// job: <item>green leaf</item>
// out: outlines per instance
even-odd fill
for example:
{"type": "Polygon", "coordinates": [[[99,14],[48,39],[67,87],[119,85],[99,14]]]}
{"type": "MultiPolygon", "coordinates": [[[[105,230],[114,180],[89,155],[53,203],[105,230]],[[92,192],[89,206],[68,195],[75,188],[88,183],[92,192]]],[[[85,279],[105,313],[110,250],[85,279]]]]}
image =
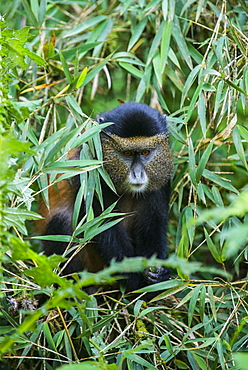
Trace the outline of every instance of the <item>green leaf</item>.
{"type": "Polygon", "coordinates": [[[150,49],[149,52],[147,59],[147,61],[146,65],[148,66],[151,62],[158,49],[160,45],[163,32],[165,23],[164,20],[160,25],[158,30],[156,33],[154,38],[150,49]]]}
{"type": "Polygon", "coordinates": [[[203,176],[211,181],[224,188],[230,190],[230,191],[238,194],[238,190],[233,186],[225,179],[206,169],[204,169],[203,174],[203,176]]]}
{"type": "Polygon", "coordinates": [[[240,134],[243,138],[244,139],[248,142],[248,129],[246,127],[238,125],[238,127],[237,125],[240,134]]]}
{"type": "Polygon", "coordinates": [[[52,337],[51,332],[49,326],[47,322],[44,322],[43,325],[43,330],[45,338],[48,343],[48,348],[54,350],[52,351],[57,352],[56,346],[52,337]]]}
{"type": "Polygon", "coordinates": [[[95,26],[97,24],[107,19],[107,16],[103,15],[102,15],[94,17],[90,18],[89,18],[85,21],[81,23],[73,29],[67,31],[63,34],[63,38],[71,37],[83,32],[89,28],[91,28],[95,26]]]}
{"type": "Polygon", "coordinates": [[[185,122],[188,122],[190,119],[195,108],[195,105],[197,101],[198,98],[199,100],[199,96],[202,88],[202,83],[201,81],[195,90],[194,94],[191,100],[190,101],[190,105],[188,106],[187,115],[185,119],[185,122]]]}
{"type": "Polygon", "coordinates": [[[159,88],[162,89],[162,74],[160,56],[157,52],[152,61],[153,65],[153,66],[157,80],[159,88]]]}
{"type": "Polygon", "coordinates": [[[242,352],[235,352],[237,353],[233,353],[233,357],[237,366],[238,366],[240,370],[247,370],[248,357],[248,353],[242,352]]]}
{"type": "Polygon", "coordinates": [[[184,35],[182,33],[180,26],[179,20],[177,16],[174,16],[174,19],[172,27],[172,34],[175,40],[182,55],[182,56],[186,62],[190,69],[193,69],[192,61],[191,60],[190,55],[185,39],[184,35]]]}
{"type": "Polygon", "coordinates": [[[195,185],[196,187],[196,172],[195,155],[194,150],[193,143],[191,138],[188,139],[189,151],[189,172],[190,178],[194,186],[195,185]]]}
{"type": "Polygon", "coordinates": [[[217,321],[217,315],[215,303],[215,299],[213,293],[212,287],[209,285],[207,289],[208,293],[209,301],[210,301],[210,305],[214,320],[215,320],[216,323],[217,321]]]}
{"type": "Polygon", "coordinates": [[[140,38],[141,35],[146,26],[148,19],[148,17],[145,17],[141,22],[137,22],[137,25],[134,27],[131,38],[130,38],[127,49],[129,51],[135,44],[140,38]]]}
{"type": "MultiPolygon", "coordinates": [[[[201,321],[204,322],[203,320],[204,320],[205,311],[206,299],[206,289],[205,285],[202,285],[202,288],[200,293],[199,304],[199,310],[201,321]]],[[[204,324],[205,326],[205,323],[204,324]]]]}
{"type": "Polygon", "coordinates": [[[76,87],[77,89],[80,88],[80,85],[81,87],[86,77],[88,70],[88,69],[89,68],[85,67],[79,76],[77,80],[76,87]]]}
{"type": "Polygon", "coordinates": [[[197,301],[201,290],[202,289],[202,285],[200,285],[193,289],[192,294],[190,300],[188,311],[188,324],[190,327],[193,319],[193,318],[196,306],[197,301]]]}
{"type": "Polygon", "coordinates": [[[241,161],[246,169],[247,171],[248,169],[248,167],[245,153],[243,145],[241,139],[240,133],[239,126],[235,126],[232,133],[233,137],[234,144],[238,155],[241,161]]]}
{"type": "Polygon", "coordinates": [[[27,0],[21,0],[23,6],[25,10],[25,12],[29,21],[32,23],[35,28],[38,28],[38,22],[36,17],[27,0]]]}
{"type": "Polygon", "coordinates": [[[184,103],[184,102],[189,90],[192,86],[195,81],[197,76],[201,70],[202,68],[202,66],[200,65],[196,65],[198,66],[195,66],[188,76],[186,81],[184,85],[181,101],[181,102],[180,106],[182,107],[184,103]]]}
{"type": "Polygon", "coordinates": [[[204,227],[204,232],[208,247],[211,253],[214,258],[218,263],[222,263],[221,252],[220,254],[218,249],[212,241],[207,232],[205,228],[204,227]]]}
{"type": "Polygon", "coordinates": [[[67,81],[69,84],[72,83],[72,77],[71,75],[65,59],[65,58],[62,53],[59,53],[61,63],[62,63],[63,70],[66,77],[67,81]]]}
{"type": "Polygon", "coordinates": [[[174,363],[176,367],[176,368],[181,369],[189,369],[189,366],[184,362],[180,360],[176,359],[175,358],[174,363]]]}
{"type": "Polygon", "coordinates": [[[133,76],[138,78],[141,79],[143,75],[143,72],[132,65],[129,64],[124,62],[119,62],[119,65],[123,68],[128,71],[128,73],[132,74],[133,76]]]}
{"type": "Polygon", "coordinates": [[[164,71],[167,61],[170,45],[171,35],[172,24],[171,20],[167,20],[165,23],[162,36],[161,45],[160,61],[161,65],[161,75],[164,71]]]}
{"type": "Polygon", "coordinates": [[[86,77],[82,86],[79,87],[82,87],[86,85],[99,73],[112,57],[113,54],[110,54],[110,55],[97,65],[88,73],[86,77]]]}
{"type": "Polygon", "coordinates": [[[80,56],[83,53],[85,53],[90,50],[95,48],[98,45],[102,43],[103,42],[95,42],[91,43],[87,43],[83,44],[83,45],[68,49],[69,50],[62,50],[57,54],[54,55],[50,57],[51,59],[58,60],[60,59],[60,54],[62,54],[67,61],[73,59],[78,55],[80,56]]]}
{"type": "Polygon", "coordinates": [[[40,0],[40,5],[39,9],[38,16],[39,25],[41,26],[45,18],[46,12],[47,0],[40,0]]]}
{"type": "Polygon", "coordinates": [[[206,104],[203,92],[201,91],[199,95],[198,104],[198,113],[201,127],[204,139],[205,137],[206,139],[206,104]]]}
{"type": "MultiPolygon", "coordinates": [[[[84,362],[76,364],[76,363],[68,365],[64,365],[58,368],[60,369],[57,370],[99,370],[103,369],[102,366],[95,361],[84,361],[84,362]]],[[[106,370],[108,370],[108,367],[106,367],[106,370]]],[[[115,369],[117,370],[117,368],[115,369]]]]}
{"type": "Polygon", "coordinates": [[[200,16],[203,9],[203,7],[205,3],[205,1],[203,0],[199,0],[198,2],[196,15],[195,19],[195,23],[196,21],[197,23],[200,16]]]}
{"type": "Polygon", "coordinates": [[[199,163],[197,167],[196,174],[196,183],[200,183],[199,182],[202,176],[203,172],[205,169],[206,165],[208,162],[210,156],[212,152],[213,146],[214,141],[210,141],[210,142],[202,155],[200,159],[199,163]]]}

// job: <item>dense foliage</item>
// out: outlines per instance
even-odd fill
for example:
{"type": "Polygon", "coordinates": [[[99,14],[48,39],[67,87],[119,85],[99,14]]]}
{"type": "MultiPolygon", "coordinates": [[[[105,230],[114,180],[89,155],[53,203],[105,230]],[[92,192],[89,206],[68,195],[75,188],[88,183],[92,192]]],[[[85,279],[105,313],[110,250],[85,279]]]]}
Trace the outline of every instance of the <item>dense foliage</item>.
{"type": "MultiPolygon", "coordinates": [[[[0,325],[0,369],[67,369],[69,365],[75,370],[100,369],[223,369],[247,369],[248,313],[247,297],[248,221],[247,157],[248,121],[248,52],[247,1],[121,0],[107,1],[7,0],[0,5],[0,219],[1,302],[0,325]],[[95,275],[84,272],[75,275],[74,280],[66,280],[57,265],[65,258],[55,255],[48,258],[41,253],[39,241],[34,237],[34,220],[38,220],[37,205],[40,196],[48,205],[48,187],[79,173],[82,182],[73,217],[74,235],[54,237],[69,243],[76,242],[79,248],[106,227],[104,220],[113,214],[114,205],[95,218],[91,206],[94,192],[101,198],[100,177],[112,186],[103,169],[98,127],[92,119],[99,113],[118,105],[118,100],[144,102],[167,114],[171,136],[171,146],[175,164],[172,186],[169,234],[169,259],[164,263],[172,269],[172,279],[157,286],[151,286],[145,290],[165,290],[149,304],[142,300],[142,291],[135,297],[112,289],[113,275],[125,271],[137,271],[159,262],[154,259],[148,261],[141,258],[115,263],[95,275]],[[83,147],[80,161],[66,162],[68,152],[79,145],[83,147]],[[93,296],[88,296],[81,288],[98,283],[102,288],[93,296]],[[87,218],[79,221],[78,208],[86,198],[87,218]]],[[[115,217],[107,227],[117,222],[115,217]]]]}

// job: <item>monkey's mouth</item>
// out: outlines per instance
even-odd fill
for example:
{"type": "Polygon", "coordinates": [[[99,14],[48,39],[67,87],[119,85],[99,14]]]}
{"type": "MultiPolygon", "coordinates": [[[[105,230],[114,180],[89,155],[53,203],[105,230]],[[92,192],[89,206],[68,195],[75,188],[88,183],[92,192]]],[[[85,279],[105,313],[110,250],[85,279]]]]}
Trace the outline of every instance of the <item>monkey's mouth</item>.
{"type": "Polygon", "coordinates": [[[130,184],[129,182],[128,187],[128,191],[132,193],[141,193],[145,191],[147,187],[147,183],[140,183],[130,184]]]}

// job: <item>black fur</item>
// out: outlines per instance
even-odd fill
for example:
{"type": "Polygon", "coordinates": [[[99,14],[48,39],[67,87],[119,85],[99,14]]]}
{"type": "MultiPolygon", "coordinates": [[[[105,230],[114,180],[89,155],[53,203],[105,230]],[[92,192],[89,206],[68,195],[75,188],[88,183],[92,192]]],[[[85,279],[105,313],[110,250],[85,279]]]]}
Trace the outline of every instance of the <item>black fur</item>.
{"type": "Polygon", "coordinates": [[[104,131],[114,134],[123,138],[128,138],[132,137],[141,136],[148,137],[167,132],[166,119],[164,115],[162,115],[156,110],[150,107],[145,104],[133,102],[129,102],[121,105],[108,112],[101,114],[98,119],[99,123],[111,122],[115,123],[107,127],[104,131]]]}

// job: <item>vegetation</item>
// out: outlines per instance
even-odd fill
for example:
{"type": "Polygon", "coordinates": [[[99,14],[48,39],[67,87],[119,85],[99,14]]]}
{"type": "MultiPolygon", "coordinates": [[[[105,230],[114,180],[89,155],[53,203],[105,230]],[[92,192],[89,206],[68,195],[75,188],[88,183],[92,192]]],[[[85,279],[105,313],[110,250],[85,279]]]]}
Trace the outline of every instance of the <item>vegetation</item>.
{"type": "Polygon", "coordinates": [[[204,369],[247,369],[248,313],[247,288],[248,232],[247,146],[248,44],[247,21],[248,1],[119,0],[107,1],[6,0],[0,4],[0,204],[1,262],[0,367],[6,369],[71,369],[75,370],[118,369],[204,369]],[[95,191],[101,199],[100,178],[110,182],[103,169],[99,138],[99,129],[92,119],[99,113],[118,105],[118,100],[141,101],[167,113],[175,168],[172,184],[170,223],[168,237],[170,258],[164,263],[172,269],[172,279],[157,286],[151,286],[145,291],[165,291],[148,304],[142,300],[143,292],[133,296],[113,290],[114,274],[126,271],[135,271],[159,263],[155,258],[149,261],[139,258],[112,264],[102,272],[93,275],[86,272],[75,274],[74,280],[66,280],[57,265],[66,258],[54,255],[48,258],[41,253],[38,239],[34,238],[34,220],[38,220],[37,205],[40,195],[48,204],[48,186],[80,173],[82,185],[76,203],[73,219],[75,232],[73,237],[59,236],[55,238],[81,246],[106,227],[103,220],[113,214],[113,207],[104,211],[100,217],[94,218],[91,203],[95,191]],[[69,150],[83,144],[80,162],[72,163],[65,160],[69,150]],[[83,199],[87,200],[87,219],[79,221],[77,211],[83,199]],[[89,296],[81,289],[94,284],[102,286],[96,294],[89,296]]]}

